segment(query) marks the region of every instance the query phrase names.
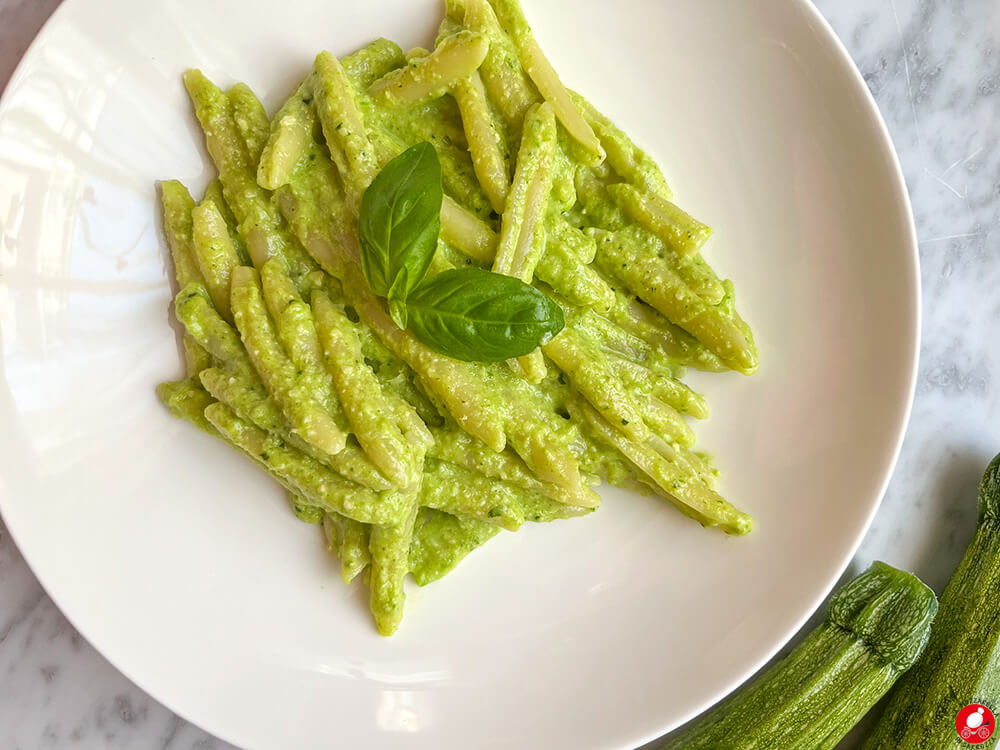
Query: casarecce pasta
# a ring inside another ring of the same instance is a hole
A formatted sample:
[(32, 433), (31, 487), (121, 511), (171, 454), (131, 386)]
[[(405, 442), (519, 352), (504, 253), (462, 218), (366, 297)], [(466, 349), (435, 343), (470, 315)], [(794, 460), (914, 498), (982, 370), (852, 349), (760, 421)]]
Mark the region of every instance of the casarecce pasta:
[[(706, 400), (680, 381), (686, 368), (754, 373), (758, 357), (750, 329), (735, 310), (732, 284), (719, 278), (701, 254), (712, 230), (679, 207), (656, 162), (582, 96), (566, 88), (540, 48), (517, 0), (449, 0), (434, 49), (404, 51), (380, 39), (341, 59), (321, 51), (312, 70), (270, 119), (251, 89), (240, 83), (225, 92), (195, 69), (183, 77), (218, 175), (198, 204), (177, 181), (161, 184), (165, 231), (178, 287), (174, 310), (183, 327), (187, 379), (160, 385), (157, 393), (174, 414), (237, 448), (284, 486), (298, 518), (321, 525), (329, 549), (339, 556), (345, 583), (366, 571), (378, 632), (394, 633), (402, 617), (406, 574), (423, 586), (449, 573), (465, 555), (503, 531), (590, 514), (601, 502), (594, 488), (601, 480), (657, 494), (700, 523), (738, 535), (751, 531), (752, 519), (716, 493), (716, 473), (705, 455), (694, 452), (694, 433), (686, 417), (707, 418)], [(390, 319), (384, 301), (371, 292), (359, 264), (358, 214), (365, 191), (384, 165), (409, 147), (426, 141), (435, 147), (442, 173), (441, 231), (429, 273), (477, 266), (533, 284), (557, 302), (566, 322), (561, 333), (529, 354), (505, 363), (459, 361), (437, 353)]]

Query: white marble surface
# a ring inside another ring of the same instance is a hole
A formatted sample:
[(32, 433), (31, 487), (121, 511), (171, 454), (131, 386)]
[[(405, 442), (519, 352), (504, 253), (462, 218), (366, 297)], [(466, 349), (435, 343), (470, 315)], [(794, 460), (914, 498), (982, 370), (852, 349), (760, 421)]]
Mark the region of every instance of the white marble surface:
[[(994, 246), (1000, 235), (1000, 56), (1000, 11), (993, 0), (816, 0), (846, 44), (878, 101), (898, 149), (913, 202), (922, 264), (924, 325), (917, 395), (901, 458), (880, 511), (847, 575), (853, 575), (875, 558), (912, 570), (940, 592), (973, 530), (975, 485), (987, 461), (1000, 447), (1000, 400), (993, 395), (1000, 386), (1000, 348), (994, 344), (1000, 321), (1000, 256)], [(159, 748), (177, 750), (231, 747), (180, 719), (130, 683), (81, 638), (44, 593), (0, 523), (0, 747), (25, 750), (81, 747), (99, 749)], [(0, 0), (0, 87), (6, 81), (31, 38), (60, 0)], [(841, 745), (845, 750), (857, 745), (852, 736)]]

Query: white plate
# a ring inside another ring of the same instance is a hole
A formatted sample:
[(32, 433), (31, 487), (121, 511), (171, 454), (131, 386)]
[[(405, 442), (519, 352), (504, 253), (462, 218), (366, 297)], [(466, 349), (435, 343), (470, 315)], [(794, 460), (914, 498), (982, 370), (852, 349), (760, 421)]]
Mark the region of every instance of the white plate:
[(41, 34), (12, 81), (0, 108), (0, 319), (5, 387), (0, 390), (0, 469), (3, 517), (39, 579), (84, 636), (151, 695), (204, 728), (247, 748), (602, 748), (635, 746), (679, 724), (721, 697), (771, 656), (817, 605), (845, 566), (876, 508), (898, 449), (913, 389), (918, 331), (918, 265), (907, 198), (890, 142), (864, 84), (829, 28), (807, 2), (537, 0), (528, 9), (539, 38), (568, 83), (584, 91), (660, 159), (682, 204), (717, 228), (706, 255), (737, 284), (740, 303), (760, 339), (760, 374), (699, 377), (716, 415), (698, 431), (724, 470), (724, 493), (758, 519), (757, 532), (740, 540), (702, 529), (657, 500), (612, 491), (594, 516), (502, 536), (474, 554), (443, 582), (410, 593), (403, 629), (389, 641), (374, 635), (361, 587), (343, 588), (315, 530), (293, 519), (279, 491), (233, 451), (169, 417), (153, 396), (155, 383), (181, 374), (176, 333), (169, 323), (167, 256), (158, 232), (154, 180), (177, 177), (198, 189), (211, 177), (179, 77), (192, 64), (222, 82), (245, 80), (274, 108), (323, 47), (343, 54), (382, 34), (407, 45), (429, 42), (439, 13), (438, 0), (235, 0), (217, 1), (68, 0)]

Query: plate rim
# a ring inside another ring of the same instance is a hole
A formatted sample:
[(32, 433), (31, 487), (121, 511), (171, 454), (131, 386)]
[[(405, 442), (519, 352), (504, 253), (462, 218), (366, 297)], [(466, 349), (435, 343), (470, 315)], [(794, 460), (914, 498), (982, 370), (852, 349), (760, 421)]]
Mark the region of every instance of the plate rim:
[(890, 460), (887, 465), (875, 500), (854, 541), (825, 586), (821, 588), (809, 609), (783, 637), (780, 643), (752, 668), (733, 680), (728, 690), (710, 703), (687, 715), (673, 727), (642, 739), (635, 747), (640, 748), (679, 729), (736, 691), (762, 669), (786, 646), (814, 615), (830, 595), (856, 554), (880, 509), (897, 466), (912, 414), (918, 376), (922, 333), (922, 283), (917, 231), (909, 192), (898, 153), (884, 117), (857, 64), (839, 35), (812, 0), (797, 0), (831, 44), (831, 48), (859, 91), (869, 119), (874, 122), (879, 147), (887, 154), (891, 177), (903, 210), (902, 229), (909, 252), (907, 256), (911, 261), (908, 281), (913, 293), (913, 304), (908, 316), (914, 325), (910, 338), (909, 381), (903, 410)]
[[(813, 0), (793, 0), (805, 11), (812, 26), (820, 31), (855, 89), (859, 93), (865, 116), (875, 126), (874, 135), (879, 149), (887, 159), (888, 175), (895, 188), (895, 202), (902, 210), (900, 229), (908, 252), (903, 256), (910, 259), (907, 285), (912, 294), (912, 304), (907, 316), (912, 329), (909, 333), (908, 384), (892, 450), (870, 508), (854, 539), (824, 585), (817, 592), (812, 602), (800, 617), (752, 667), (730, 678), (727, 688), (711, 700), (682, 716), (680, 720), (660, 726), (656, 731), (622, 737), (617, 746), (625, 750), (640, 748), (675, 731), (733, 693), (772, 660), (806, 624), (827, 598), (855, 556), (883, 502), (896, 469), (912, 415), (918, 380), (923, 318), (922, 307), (923, 292), (917, 230), (910, 196), (901, 162), (886, 121), (858, 66), (843, 41)], [(118, 660), (107, 655), (78, 623), (73, 615), (65, 609), (36, 569), (3, 512), (3, 498), (0, 494), (0, 516), (21, 557), (45, 593), (57, 607), (59, 612), (101, 657), (138, 689), (172, 713), (206, 733), (236, 747), (240, 747), (231, 735), (208, 728), (187, 713), (160, 698)], [(4, 116), (10, 94), (63, 15), (69, 13), (68, 9), (96, 0), (62, 0), (38, 30), (23, 53), (0, 94), (0, 120)]]

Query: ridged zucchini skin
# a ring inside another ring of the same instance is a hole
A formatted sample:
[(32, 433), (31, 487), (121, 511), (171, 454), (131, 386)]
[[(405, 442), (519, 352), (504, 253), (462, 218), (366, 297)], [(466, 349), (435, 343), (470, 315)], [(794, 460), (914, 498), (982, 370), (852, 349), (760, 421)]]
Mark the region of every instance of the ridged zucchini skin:
[[(979, 489), (979, 517), (977, 531), (964, 556), (941, 597), (940, 608), (927, 648), (918, 662), (893, 691), (878, 721), (862, 746), (862, 750), (965, 750), (973, 746), (961, 740), (955, 730), (956, 716), (966, 705), (978, 703), (1000, 711), (1000, 458), (998, 454), (987, 467)], [(994, 747), (997, 740), (991, 739), (979, 747)]]
[(847, 584), (832, 597), (825, 621), (780, 662), (706, 714), (695, 725), (669, 740), (662, 750), (831, 750), (916, 660), (926, 644), (938, 604), (933, 592), (914, 576), (877, 561), (870, 568)]

